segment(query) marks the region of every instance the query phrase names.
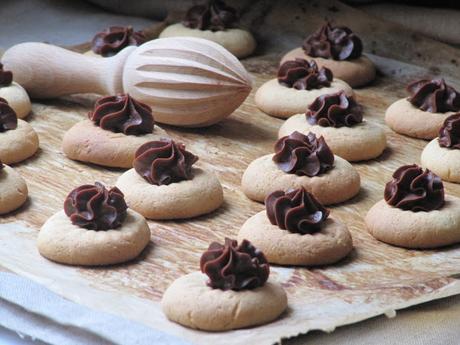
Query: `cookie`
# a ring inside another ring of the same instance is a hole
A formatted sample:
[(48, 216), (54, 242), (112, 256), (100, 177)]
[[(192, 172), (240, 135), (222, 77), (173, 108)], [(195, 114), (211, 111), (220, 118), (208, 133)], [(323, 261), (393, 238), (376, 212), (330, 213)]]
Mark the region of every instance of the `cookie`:
[(438, 137), (429, 142), (421, 153), (421, 166), (430, 170), (442, 178), (443, 180), (451, 182), (460, 183), (460, 149), (452, 149), (440, 146), (439, 144)]
[(452, 196), (446, 196), (444, 206), (440, 209), (427, 212), (414, 212), (390, 206), (383, 199), (373, 206), (366, 215), (365, 222), (367, 228), (370, 234), (379, 240), (393, 245), (408, 248), (434, 248), (460, 242), (460, 199)]
[(273, 161), (273, 154), (269, 154), (261, 157), (251, 162), (245, 171), (242, 178), (242, 189), (245, 195), (249, 198), (256, 201), (263, 202), (267, 196), (274, 191), (279, 190), (288, 190), (303, 187), (317, 198), (322, 204), (333, 204), (345, 201), (356, 195), (360, 189), (360, 177), (358, 173), (349, 162), (339, 157), (335, 156), (334, 167), (330, 170), (318, 176), (310, 177), (284, 173)]
[(319, 89), (303, 90), (298, 90), (280, 85), (277, 79), (272, 79), (261, 86), (257, 91), (255, 95), (255, 102), (257, 107), (264, 112), (275, 117), (287, 118), (295, 114), (305, 112), (307, 106), (315, 100), (319, 96), (323, 94), (335, 93), (343, 90), (347, 95), (352, 96), (354, 94), (352, 89), (348, 84), (343, 81), (338, 79), (334, 79), (329, 87), (323, 87)]
[(76, 124), (65, 133), (62, 144), (62, 149), (68, 158), (75, 160), (111, 167), (130, 168), (134, 158), (135, 152), (139, 146), (149, 141), (156, 140), (167, 136), (166, 132), (158, 126), (154, 127), (153, 133), (140, 135), (127, 135), (123, 133), (116, 133), (109, 130), (102, 129), (89, 120), (84, 120)]
[(280, 63), (298, 58), (313, 60), (317, 63), (318, 67), (325, 67), (330, 69), (333, 73), (335, 78), (342, 80), (349, 84), (352, 88), (363, 86), (374, 80), (376, 75), (376, 69), (372, 61), (367, 57), (363, 55), (357, 58), (349, 60), (339, 60), (327, 59), (319, 57), (312, 57), (306, 54), (302, 48), (298, 47), (290, 51), (283, 56)]
[(24, 88), (17, 83), (13, 81), (10, 85), (4, 86), (0, 86), (0, 97), (6, 100), (11, 107), (16, 113), (17, 117), (21, 119), (27, 117), (31, 111), (32, 108), (30, 99), (27, 93)]
[(342, 223), (330, 218), (325, 221), (320, 231), (312, 234), (304, 234), (294, 233), (281, 229), (277, 226), (270, 223), (265, 211), (261, 211), (247, 220), (241, 228), (238, 234), (238, 241), (246, 239), (253, 243), (258, 249), (262, 250), (270, 263), (284, 265), (293, 265), (310, 266), (331, 264), (337, 262), (349, 254), (353, 247), (352, 237), (346, 226)]
[(39, 145), (39, 137), (30, 124), (18, 118), (16, 128), (12, 130), (8, 130), (0, 133), (0, 160), (6, 164), (12, 164), (20, 162), (34, 155), (38, 149)]
[(262, 286), (255, 289), (239, 291), (214, 289), (206, 285), (207, 277), (198, 271), (179, 278), (172, 283), (165, 292), (161, 302), (162, 310), (170, 320), (190, 328), (211, 331), (223, 331), (254, 326), (264, 324), (272, 321), (279, 317), (287, 307), (287, 296), (282, 287), (277, 283), (269, 281)]
[(41, 255), (53, 261), (65, 264), (86, 266), (107, 265), (125, 262), (133, 259), (138, 256), (150, 241), (150, 230), (143, 216), (132, 210), (128, 209), (126, 217), (123, 223), (119, 228), (110, 230), (102, 231), (89, 230), (73, 224), (68, 216), (62, 211), (55, 214), (48, 219), (40, 230), (37, 241), (38, 249)]
[(118, 178), (116, 185), (124, 194), (129, 207), (135, 210), (147, 218), (152, 219), (172, 219), (189, 218), (204, 214), (211, 212), (220, 207), (223, 202), (223, 191), (220, 183), (215, 174), (194, 167), (192, 171), (193, 178), (189, 180), (185, 180), (167, 185), (160, 185), (150, 184), (144, 179), (133, 169), (128, 170)]
[(256, 43), (254, 38), (250, 32), (236, 28), (231, 28), (217, 31), (193, 29), (185, 26), (181, 23), (177, 23), (167, 27), (160, 33), (159, 38), (176, 37), (195, 37), (209, 40), (219, 44), (225, 48), (238, 58), (243, 58), (253, 53), (256, 47)]
[(15, 171), (11, 167), (1, 164), (0, 173), (0, 187), (1, 191), (0, 196), (0, 214), (5, 214), (12, 211), (16, 210), (26, 202), (28, 195), (28, 189), (25, 180)]
[(455, 112), (435, 113), (421, 110), (414, 106), (405, 97), (395, 102), (387, 108), (385, 115), (385, 121), (388, 126), (396, 132), (402, 134), (412, 137), (423, 139), (432, 139), (436, 137), (445, 119)]
[(285, 121), (279, 130), (278, 136), (279, 138), (290, 134), (296, 131), (303, 133), (313, 132), (318, 136), (323, 136), (334, 154), (343, 158), (349, 161), (360, 161), (372, 159), (377, 157), (383, 152), (386, 147), (386, 137), (383, 129), (378, 126), (366, 121), (357, 124), (351, 127), (324, 127), (317, 125), (311, 125), (307, 122), (305, 114), (298, 114), (291, 117)]

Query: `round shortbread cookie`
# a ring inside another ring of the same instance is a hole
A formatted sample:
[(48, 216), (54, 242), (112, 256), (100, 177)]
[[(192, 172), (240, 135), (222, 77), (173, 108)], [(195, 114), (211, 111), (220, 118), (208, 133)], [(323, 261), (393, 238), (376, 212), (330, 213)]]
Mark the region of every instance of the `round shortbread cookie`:
[(445, 205), (440, 209), (427, 212), (422, 211), (418, 212), (407, 211), (388, 205), (383, 199), (373, 206), (366, 215), (365, 222), (369, 233), (377, 239), (384, 242), (397, 246), (409, 248), (435, 248), (460, 242), (460, 199), (456, 197), (446, 195), (445, 200)]
[(306, 54), (302, 48), (298, 47), (285, 54), (281, 60), (281, 64), (289, 60), (293, 60), (296, 58), (300, 58), (310, 60), (314, 60), (317, 64), (319, 68), (325, 67), (330, 69), (335, 77), (348, 83), (352, 87), (364, 86), (374, 80), (376, 76), (376, 69), (374, 64), (367, 56), (363, 55), (358, 58), (351, 60), (341, 60), (326, 59), (319, 57), (312, 57)]
[(56, 262), (72, 265), (94, 266), (99, 265), (107, 265), (125, 262), (136, 258), (148, 244), (150, 240), (150, 230), (144, 217), (133, 210), (128, 209), (126, 218), (119, 228), (110, 230), (103, 230), (97, 231), (85, 229), (71, 223), (70, 218), (62, 211), (55, 214), (48, 219), (42, 227), (38, 235), (37, 244), (40, 254), (49, 259)]
[(209, 331), (222, 331), (242, 328), (264, 324), (277, 319), (287, 307), (287, 296), (281, 285), (270, 280), (261, 287), (251, 290), (244, 290), (240, 291), (213, 289), (206, 285), (207, 276), (198, 271), (179, 278), (170, 285), (163, 295), (161, 303), (163, 311), (169, 319), (182, 325), (191, 328)]
[(202, 30), (185, 27), (182, 23), (177, 23), (167, 27), (160, 33), (159, 38), (176, 37), (194, 37), (206, 39), (212, 41), (221, 45), (238, 58), (243, 58), (253, 53), (256, 47), (256, 42), (251, 33), (245, 30), (236, 28), (232, 28), (221, 31)]
[(421, 110), (414, 106), (405, 97), (395, 102), (388, 107), (385, 114), (385, 121), (388, 126), (396, 132), (402, 134), (412, 137), (423, 139), (432, 139), (438, 136), (438, 134), (446, 118), (455, 112), (437, 113), (433, 113)]
[(426, 168), (442, 178), (443, 180), (457, 183), (460, 183), (460, 149), (452, 149), (439, 146), (438, 137), (429, 142), (421, 153), (421, 163), (422, 167)]
[(11, 164), (20, 162), (34, 155), (38, 149), (39, 145), (39, 139), (37, 134), (30, 124), (18, 118), (17, 128), (13, 130), (9, 130), (4, 132), (0, 132), (0, 160), (6, 164)]
[(303, 90), (299, 90), (280, 85), (277, 79), (272, 79), (261, 86), (257, 91), (255, 95), (255, 102), (258, 108), (269, 115), (282, 118), (287, 118), (295, 114), (305, 112), (307, 108), (315, 99), (321, 95), (326, 94), (336, 93), (341, 91), (345, 92), (347, 96), (353, 96), (354, 94), (352, 88), (342, 80), (334, 79), (329, 87), (324, 87), (319, 89)]
[(223, 202), (223, 192), (221, 184), (215, 174), (197, 168), (193, 168), (193, 179), (189, 180), (185, 180), (167, 185), (158, 185), (150, 184), (133, 169), (128, 170), (118, 178), (116, 185), (123, 193), (128, 206), (149, 219), (174, 219), (189, 218), (209, 213), (220, 207)]
[(322, 225), (321, 230), (312, 234), (306, 234), (292, 233), (286, 230), (281, 229), (276, 225), (271, 224), (266, 214), (266, 211), (261, 211), (247, 220), (241, 228), (238, 234), (238, 241), (248, 240), (255, 246), (264, 253), (268, 261), (273, 264), (310, 266), (331, 264), (340, 260), (349, 254), (353, 247), (352, 237), (349, 231), (345, 225), (331, 218), (326, 219)]
[(332, 127), (324, 127), (317, 125), (311, 125), (307, 122), (305, 114), (298, 114), (291, 117), (285, 121), (279, 130), (278, 137), (286, 136), (296, 131), (298, 131), (305, 135), (311, 132), (319, 136), (323, 136), (328, 145), (334, 154), (343, 158), (349, 161), (360, 161), (372, 159), (381, 155), (386, 147), (386, 137), (383, 129), (378, 126), (366, 121), (357, 124), (351, 127), (342, 127), (338, 128)]
[(291, 189), (297, 189), (302, 187), (307, 191), (315, 196), (318, 201), (323, 204), (332, 204), (342, 202), (351, 198), (359, 192), (360, 188), (360, 176), (353, 166), (345, 160), (339, 157), (335, 156), (334, 167), (321, 175), (312, 177), (286, 173), (280, 169), (272, 159), (273, 154), (269, 154), (261, 157), (251, 162), (245, 171), (242, 178), (242, 189), (246, 196), (254, 201), (264, 202), (265, 198), (271, 193), (278, 190), (287, 191)]
[(134, 158), (136, 150), (144, 143), (157, 140), (168, 137), (167, 133), (159, 126), (155, 125), (153, 133), (141, 135), (126, 135), (123, 133), (116, 133), (109, 130), (105, 130), (97, 126), (91, 120), (83, 120), (72, 127), (65, 133), (62, 144), (62, 149), (66, 156), (71, 159), (100, 165), (110, 167), (131, 168)]
[(5, 214), (12, 211), (16, 210), (26, 202), (28, 194), (28, 190), (27, 185), (24, 179), (15, 171), (11, 167), (4, 165), (3, 169), (0, 170), (0, 214)]
[(21, 119), (27, 117), (31, 111), (32, 108), (30, 99), (26, 91), (22, 86), (15, 82), (12, 82), (9, 86), (0, 86), (0, 98), (4, 98), (15, 112), (17, 117)]

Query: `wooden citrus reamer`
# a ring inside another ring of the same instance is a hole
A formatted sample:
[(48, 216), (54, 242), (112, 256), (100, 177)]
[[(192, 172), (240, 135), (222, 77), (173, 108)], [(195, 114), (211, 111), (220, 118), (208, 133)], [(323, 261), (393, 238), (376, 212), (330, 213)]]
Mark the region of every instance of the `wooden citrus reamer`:
[(5, 69), (13, 72), (14, 80), (23, 86), (32, 98), (51, 98), (78, 93), (94, 93), (105, 95), (128, 93), (136, 99), (151, 106), (156, 121), (172, 125), (198, 127), (210, 125), (219, 121), (233, 112), (246, 98), (252, 87), (251, 77), (236, 57), (219, 45), (207, 40), (195, 38), (178, 37), (152, 40), (138, 47), (127, 47), (114, 56), (107, 58), (88, 56), (44, 43), (24, 43), (14, 46), (5, 52), (2, 59)]

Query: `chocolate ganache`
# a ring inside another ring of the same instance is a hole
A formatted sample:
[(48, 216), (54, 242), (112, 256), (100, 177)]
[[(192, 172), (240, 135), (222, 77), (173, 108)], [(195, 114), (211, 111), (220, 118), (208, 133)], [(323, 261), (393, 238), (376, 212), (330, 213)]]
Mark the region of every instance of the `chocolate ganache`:
[(138, 46), (146, 42), (146, 38), (142, 31), (134, 31), (131, 26), (121, 27), (123, 26), (112, 26), (96, 34), (92, 41), (92, 51), (97, 54), (101, 55), (105, 57), (113, 56), (127, 46)]
[(3, 64), (0, 63), (0, 86), (7, 86), (11, 84), (13, 79), (13, 75), (11, 71), (5, 71), (3, 67)]
[(443, 147), (456, 149), (460, 149), (460, 113), (456, 113), (446, 118), (440, 130), (438, 140), (439, 145)]
[(410, 83), (406, 89), (410, 95), (408, 99), (409, 102), (416, 107), (424, 111), (435, 113), (443, 113), (451, 111), (460, 111), (460, 94), (452, 87), (445, 83), (444, 79), (435, 79), (429, 80), (423, 79)]
[(117, 228), (122, 224), (127, 214), (127, 206), (125, 202), (123, 193), (118, 188), (114, 187), (108, 190), (100, 183), (96, 181), (95, 185), (83, 185), (76, 188), (69, 193), (64, 203), (64, 211), (74, 225), (91, 230), (108, 230)]
[(304, 90), (319, 89), (323, 87), (329, 87), (333, 79), (333, 73), (327, 68), (323, 67), (319, 69), (315, 61), (313, 60), (309, 61), (304, 59), (297, 58), (294, 60), (285, 61), (279, 68), (278, 73), (278, 81), (281, 85), (299, 90)]
[(4, 98), (0, 98), (0, 132), (4, 132), (9, 130), (13, 130), (17, 128), (18, 120), (17, 121), (17, 116), (15, 112)]
[(95, 124), (103, 129), (115, 132), (121, 132), (127, 135), (138, 135), (152, 133), (154, 126), (154, 120), (151, 109), (148, 105), (137, 101), (128, 94), (122, 94), (118, 95), (102, 97), (97, 100), (94, 106), (93, 111), (89, 112), (88, 116)]
[(182, 22), (183, 25), (189, 28), (202, 30), (221, 31), (233, 27), (238, 20), (238, 15), (235, 9), (226, 5), (224, 1), (218, 0), (209, 0), (206, 4), (193, 6), (187, 11), (184, 19)]
[(254, 289), (264, 285), (269, 276), (269, 265), (265, 255), (248, 241), (244, 240), (238, 245), (237, 241), (226, 238), (223, 245), (217, 242), (211, 243), (208, 249), (202, 255), (200, 261), (200, 266), (201, 272), (205, 273), (209, 278), (207, 283), (211, 288), (225, 290), (237, 290)]
[(302, 47), (307, 55), (314, 57), (318, 57), (337, 60), (349, 60), (357, 58), (361, 56), (363, 47), (360, 38), (347, 27), (343, 26), (333, 26), (329, 23), (326, 23), (316, 31), (305, 39)]
[(444, 188), (440, 177), (436, 175), (427, 169), (424, 170), (416, 164), (411, 165), (406, 165), (399, 168), (393, 173), (393, 179), (385, 185), (384, 198), (389, 205), (405, 210), (409, 210), (414, 212), (435, 210), (441, 208), (444, 204)]
[(311, 177), (319, 175), (329, 170), (333, 167), (334, 159), (334, 155), (321, 135), (318, 139), (314, 133), (309, 133), (306, 136), (296, 131), (287, 136), (283, 137), (278, 140), (275, 145), (275, 154), (273, 160), (281, 170), (287, 173), (295, 174), (300, 176), (305, 175)]
[(317, 125), (325, 127), (341, 127), (345, 126), (350, 127), (363, 121), (363, 111), (361, 106), (357, 103), (353, 97), (348, 97), (342, 90), (340, 92), (332, 94), (325, 94), (318, 97), (308, 106), (306, 113), (306, 117), (309, 124), (313, 125)]
[(317, 201), (315, 197), (303, 188), (287, 192), (281, 191), (276, 191), (267, 196), (265, 200), (266, 210), (267, 216), (272, 225), (276, 225), (281, 229), (294, 233), (307, 234), (311, 234), (319, 231), (323, 222), (329, 217), (329, 210)]
[(133, 165), (136, 172), (151, 184), (160, 185), (167, 185), (185, 180), (189, 180), (193, 178), (192, 170), (192, 166), (199, 158), (185, 149), (185, 145), (181, 143), (177, 143), (170, 139), (163, 139), (165, 140), (147, 142), (138, 148), (135, 154)]

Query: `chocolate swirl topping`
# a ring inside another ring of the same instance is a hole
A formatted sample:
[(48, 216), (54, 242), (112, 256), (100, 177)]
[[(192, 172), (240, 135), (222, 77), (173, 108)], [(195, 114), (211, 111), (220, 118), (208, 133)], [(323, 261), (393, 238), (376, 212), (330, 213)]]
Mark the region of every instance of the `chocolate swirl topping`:
[(409, 102), (421, 110), (434, 113), (443, 113), (451, 111), (460, 111), (460, 94), (452, 87), (445, 83), (444, 79), (435, 79), (429, 80), (423, 79), (410, 83), (406, 88), (410, 95), (408, 99)]
[(284, 62), (280, 67), (278, 71), (278, 81), (281, 85), (299, 90), (304, 90), (319, 89), (323, 87), (329, 87), (333, 78), (332, 72), (328, 68), (322, 67), (320, 70), (314, 60), (309, 61), (304, 59), (296, 58), (297, 59)]
[(350, 127), (363, 121), (363, 114), (362, 107), (355, 101), (353, 97), (349, 97), (342, 91), (337, 93), (321, 95), (315, 99), (313, 103), (310, 104), (306, 112), (307, 122), (312, 125), (317, 125), (325, 127), (340, 127), (345, 126)]
[(133, 45), (138, 46), (146, 42), (146, 37), (142, 31), (134, 31), (131, 26), (122, 27), (120, 26), (112, 26), (96, 34), (92, 41), (92, 51), (97, 54), (101, 55), (105, 57), (113, 56), (124, 48)]
[(154, 121), (151, 109), (149, 106), (136, 100), (127, 94), (120, 94), (122, 95), (108, 96), (100, 98), (96, 101), (93, 111), (89, 112), (88, 116), (95, 124), (103, 129), (115, 132), (122, 132), (127, 135), (137, 135), (141, 134), (152, 133), (154, 125)]
[(214, 289), (229, 290), (234, 290), (236, 291), (248, 289), (254, 289), (264, 285), (269, 276), (269, 265), (265, 256), (261, 251), (256, 248), (248, 241), (244, 240), (238, 245), (237, 241), (226, 238), (224, 245), (217, 242), (211, 243), (207, 251), (202, 254), (200, 261), (200, 266), (201, 272), (205, 273), (209, 278), (207, 285)]
[(276, 191), (267, 196), (265, 201), (267, 217), (273, 225), (277, 225), (281, 229), (294, 233), (307, 234), (311, 234), (317, 232), (321, 229), (321, 224), (326, 220), (329, 215), (329, 210), (319, 203), (313, 195), (302, 188), (288, 192)]
[(441, 208), (444, 204), (444, 188), (440, 177), (436, 175), (427, 169), (425, 170), (414, 164), (400, 167), (393, 173), (393, 180), (387, 183), (384, 192), (384, 199), (390, 205), (405, 210), (409, 210), (414, 212), (435, 210)]
[(308, 133), (307, 136), (296, 131), (288, 136), (283, 137), (278, 140), (275, 145), (275, 154), (273, 160), (281, 170), (287, 173), (295, 174), (300, 176), (305, 175), (310, 177), (319, 175), (329, 170), (333, 167), (334, 159), (334, 155), (321, 135), (318, 139), (314, 133)]
[(361, 56), (363, 47), (360, 38), (347, 27), (343, 26), (332, 27), (330, 23), (326, 23), (316, 31), (305, 39), (302, 47), (307, 55), (314, 57), (318, 57), (337, 60), (349, 60), (357, 58)]
[(170, 139), (163, 139), (165, 140), (147, 142), (138, 148), (135, 154), (133, 165), (136, 172), (151, 184), (160, 185), (167, 185), (184, 180), (189, 180), (193, 178), (192, 170), (192, 166), (199, 158), (190, 152), (185, 150), (185, 145), (181, 143), (177, 143)]
[(74, 225), (91, 230), (108, 230), (117, 228), (122, 224), (127, 214), (127, 206), (125, 202), (123, 193), (116, 187), (107, 190), (103, 184), (96, 182), (95, 185), (83, 185), (76, 188), (69, 193), (64, 203), (64, 211)]
[(5, 71), (3, 68), (3, 64), (0, 63), (0, 86), (7, 86), (11, 84), (13, 79), (13, 75), (11, 71)]
[(224, 1), (218, 0), (210, 0), (204, 5), (197, 5), (192, 7), (188, 10), (182, 23), (185, 26), (193, 29), (217, 31), (221, 31), (233, 27), (238, 20), (238, 15), (235, 9), (226, 5)]
[(460, 113), (456, 113), (446, 118), (440, 130), (439, 135), (438, 142), (440, 146), (450, 148), (456, 149), (460, 149)]
[(0, 98), (0, 132), (4, 132), (9, 130), (13, 130), (17, 128), (17, 122), (18, 124), (17, 116), (15, 112), (10, 106), (6, 100), (2, 98)]

